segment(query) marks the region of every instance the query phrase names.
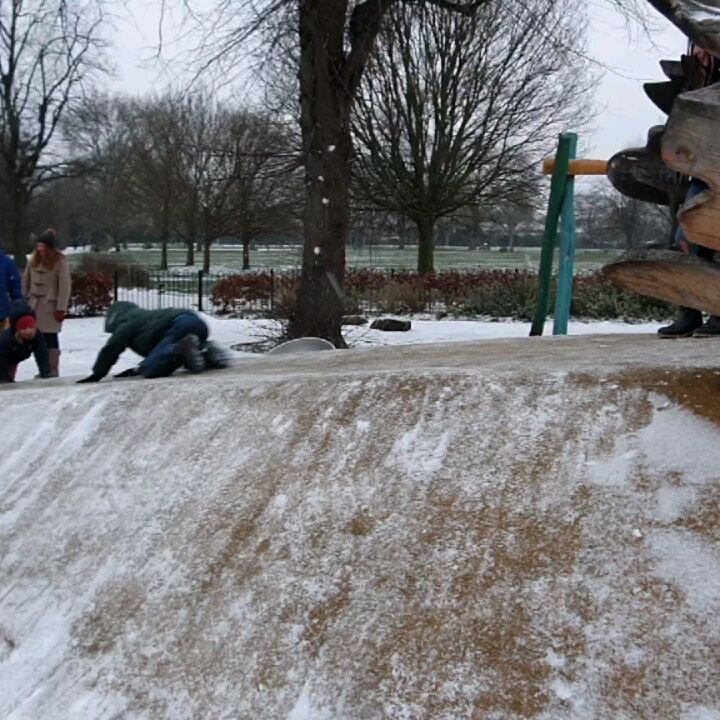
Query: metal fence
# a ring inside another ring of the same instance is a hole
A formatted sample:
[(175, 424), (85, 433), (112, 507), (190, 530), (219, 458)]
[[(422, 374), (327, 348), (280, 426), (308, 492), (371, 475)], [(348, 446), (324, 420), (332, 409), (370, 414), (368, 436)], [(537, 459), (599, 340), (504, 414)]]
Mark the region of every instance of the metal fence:
[(243, 313), (268, 316), (274, 313), (276, 305), (276, 275), (274, 270), (257, 274), (217, 273), (170, 271), (147, 271), (141, 268), (129, 268), (115, 271), (113, 279), (113, 299), (129, 301), (147, 309), (160, 309), (170, 307), (186, 308), (212, 314), (229, 313)]
[[(452, 312), (456, 314), (475, 315), (510, 316), (520, 306), (533, 302), (537, 291), (537, 278), (530, 273), (518, 271), (484, 271), (477, 273), (449, 271), (426, 279), (412, 272), (390, 270), (384, 271), (352, 271), (346, 276), (344, 286), (335, 290), (343, 295), (345, 313), (349, 315), (387, 313), (403, 314)], [(295, 270), (222, 273), (207, 273), (200, 271), (155, 271), (136, 266), (118, 268), (113, 272), (112, 299), (130, 301), (146, 309), (177, 307), (218, 315), (229, 314), (238, 317), (285, 317), (293, 306), (300, 272)]]
[[(155, 271), (133, 267), (114, 271), (113, 299), (130, 301), (146, 309), (158, 309), (170, 307), (186, 308), (211, 314), (259, 317), (272, 317), (286, 313), (294, 297), (296, 283), (299, 278), (299, 271), (276, 271), (272, 269), (255, 273), (216, 273), (172, 271)], [(383, 276), (383, 282), (374, 286), (364, 287), (362, 293), (354, 292), (352, 286), (340, 290), (343, 294), (346, 314), (388, 312), (436, 312), (445, 308), (446, 304), (433, 290), (421, 287), (408, 288), (393, 286), (396, 271), (390, 270), (378, 274)]]

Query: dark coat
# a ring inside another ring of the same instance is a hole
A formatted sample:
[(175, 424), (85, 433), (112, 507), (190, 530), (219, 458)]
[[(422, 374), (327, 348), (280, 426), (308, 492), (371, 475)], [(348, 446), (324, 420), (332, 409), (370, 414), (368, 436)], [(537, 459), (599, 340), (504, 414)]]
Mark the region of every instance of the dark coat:
[(129, 348), (142, 357), (147, 357), (161, 340), (176, 318), (191, 311), (174, 308), (160, 310), (145, 310), (130, 302), (120, 301), (114, 303), (108, 310), (105, 321), (105, 331), (111, 333), (111, 336), (99, 354), (93, 369), (93, 375), (97, 378), (105, 377), (124, 351)]
[(45, 378), (50, 377), (49, 355), (43, 334), (37, 331), (33, 340), (26, 342), (21, 340), (13, 328), (9, 328), (0, 333), (0, 382), (8, 382), (14, 379), (14, 368), (34, 354), (40, 375)]
[(0, 320), (7, 318), (10, 314), (9, 306), (11, 300), (17, 300), (22, 298), (21, 280), (16, 266), (13, 260), (0, 250)]
[(22, 317), (26, 315), (36, 318), (36, 313), (24, 299), (18, 299), (12, 301), (9, 306), (8, 318), (10, 322), (10, 327), (14, 334), (17, 321)]

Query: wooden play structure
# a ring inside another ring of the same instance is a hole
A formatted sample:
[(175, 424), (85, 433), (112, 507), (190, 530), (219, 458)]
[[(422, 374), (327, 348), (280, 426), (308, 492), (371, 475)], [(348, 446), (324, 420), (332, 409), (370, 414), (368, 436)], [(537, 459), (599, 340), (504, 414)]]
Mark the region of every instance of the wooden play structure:
[[(678, 60), (660, 60), (660, 66), (667, 80), (643, 85), (648, 98), (669, 117), (666, 124), (650, 128), (645, 146), (620, 151), (607, 161), (575, 159), (576, 135), (568, 133), (561, 136), (555, 158), (544, 161), (543, 172), (553, 175), (539, 273), (539, 294), (531, 335), (541, 335), (549, 309), (552, 265), (559, 228), (560, 242), (560, 265), (557, 282), (554, 334), (566, 334), (571, 301), (575, 235), (573, 177), (581, 175), (605, 175), (619, 192), (640, 200), (669, 206), (688, 242), (702, 249), (695, 255), (673, 250), (634, 251), (605, 266), (603, 272), (616, 286), (678, 305), (720, 315), (720, 263), (713, 262), (712, 251), (720, 251), (720, 34), (720, 0), (709, 0), (701, 6), (691, 0), (648, 0), (653, 6), (685, 33), (691, 43), (689, 51)], [(692, 179), (696, 193), (687, 196)]]

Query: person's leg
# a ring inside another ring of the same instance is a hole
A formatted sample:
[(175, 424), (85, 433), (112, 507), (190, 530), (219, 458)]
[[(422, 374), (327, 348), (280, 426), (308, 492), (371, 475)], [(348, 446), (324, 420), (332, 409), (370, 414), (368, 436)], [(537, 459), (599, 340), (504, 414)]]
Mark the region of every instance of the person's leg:
[[(179, 316), (175, 319), (163, 338), (143, 362), (139, 365), (139, 372), (147, 378), (166, 377), (184, 364), (190, 365), (189, 369), (195, 369), (197, 365), (191, 359), (200, 355), (200, 347), (207, 341), (208, 331), (207, 325), (194, 313), (188, 313)], [(194, 338), (194, 343), (190, 341), (180, 342), (189, 337)]]
[(171, 329), (174, 338), (176, 342), (189, 334), (196, 335), (202, 347), (207, 340), (209, 333), (208, 325), (195, 313), (187, 313), (176, 318)]
[[(707, 262), (713, 262), (715, 250), (689, 242), (680, 228), (677, 229), (680, 236), (680, 246), (688, 252)], [(701, 323), (692, 333), (693, 337), (703, 338), (720, 336), (720, 317), (715, 315), (710, 315), (708, 319), (705, 323)], [(689, 199), (708, 187), (705, 183), (699, 180), (693, 180), (690, 185), (686, 199)], [(698, 311), (690, 311), (694, 313), (698, 313)]]
[[(709, 249), (689, 241), (685, 235), (679, 224), (675, 236), (675, 244), (677, 249), (682, 252), (699, 256), (703, 259), (707, 259), (707, 252), (709, 252), (711, 258), (714, 252)], [(686, 202), (699, 194), (708, 188), (708, 185), (702, 181), (697, 179), (691, 180), (685, 200)]]
[[(682, 338), (692, 336), (703, 324), (702, 313), (697, 309), (680, 306), (677, 318), (670, 325), (662, 327), (657, 331), (661, 338)], [(678, 225), (675, 235), (675, 248), (683, 253), (696, 255), (703, 259), (708, 259), (708, 252), (712, 260), (712, 251), (707, 248), (691, 243), (684, 234), (682, 227)], [(705, 183), (699, 180), (693, 179), (690, 184), (686, 197), (686, 201), (697, 195), (708, 187)]]
[(59, 365), (60, 355), (59, 338), (58, 333), (43, 333), (48, 351), (50, 370), (51, 377), (59, 377)]
[(171, 336), (171, 332), (168, 331), (147, 357), (142, 361), (138, 367), (140, 374), (147, 378), (165, 377), (171, 374), (182, 365), (182, 361), (178, 359), (174, 350), (175, 344)]
[(205, 359), (201, 351), (206, 343), (208, 335), (208, 327), (201, 318), (193, 313), (189, 313), (176, 319), (173, 330), (179, 338), (175, 347), (176, 355), (182, 359), (182, 363), (190, 372), (199, 373), (207, 369)]

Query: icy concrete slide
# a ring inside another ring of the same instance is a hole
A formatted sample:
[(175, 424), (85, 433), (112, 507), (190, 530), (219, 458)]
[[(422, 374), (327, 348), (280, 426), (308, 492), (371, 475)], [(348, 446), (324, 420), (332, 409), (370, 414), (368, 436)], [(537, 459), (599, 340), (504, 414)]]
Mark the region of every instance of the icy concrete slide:
[(270, 720), (521, 720), (710, 720), (720, 718), (720, 388), (718, 345), (712, 341), (662, 342), (650, 337), (500, 341), (262, 358), (207, 376), (80, 386), (63, 383), (0, 392), (0, 715), (5, 720), (215, 719)]

